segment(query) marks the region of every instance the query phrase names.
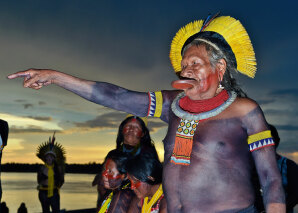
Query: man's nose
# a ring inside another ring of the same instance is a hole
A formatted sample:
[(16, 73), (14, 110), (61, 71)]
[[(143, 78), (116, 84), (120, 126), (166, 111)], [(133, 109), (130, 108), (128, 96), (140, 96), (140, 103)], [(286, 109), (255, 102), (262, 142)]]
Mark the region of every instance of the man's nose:
[(190, 78), (192, 75), (192, 70), (190, 66), (185, 67), (182, 71), (181, 70), (180, 76), (185, 77), (186, 77)]

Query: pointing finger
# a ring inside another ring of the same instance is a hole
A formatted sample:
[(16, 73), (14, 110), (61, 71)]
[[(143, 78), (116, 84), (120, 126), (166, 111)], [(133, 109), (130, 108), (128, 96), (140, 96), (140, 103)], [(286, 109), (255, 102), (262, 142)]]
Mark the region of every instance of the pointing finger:
[(25, 71), (20, 71), (22, 72), (18, 72), (7, 76), (8, 79), (14, 79), (20, 77), (30, 77), (30, 73), (29, 73)]

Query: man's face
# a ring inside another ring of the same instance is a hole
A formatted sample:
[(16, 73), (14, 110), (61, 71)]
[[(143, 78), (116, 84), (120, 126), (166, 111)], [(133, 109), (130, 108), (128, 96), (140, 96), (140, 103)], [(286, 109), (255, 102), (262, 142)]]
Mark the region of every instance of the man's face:
[(48, 165), (52, 165), (54, 161), (55, 157), (51, 154), (47, 154), (45, 157), (45, 163)]
[(129, 145), (133, 147), (137, 146), (140, 142), (140, 141), (144, 134), (143, 135), (141, 124), (136, 120), (138, 119), (133, 118), (127, 122), (124, 126), (123, 129), (123, 133), (122, 131), (124, 138), (124, 144)]
[(148, 196), (150, 192), (150, 185), (137, 179), (137, 178), (129, 174), (128, 173), (128, 177), (131, 183), (131, 188), (139, 199), (140, 199), (144, 198)]
[(186, 51), (181, 62), (182, 71), (180, 76), (196, 80), (192, 82), (193, 87), (184, 89), (185, 93), (190, 99), (195, 100), (208, 99), (214, 97), (219, 83), (219, 78), (218, 74), (212, 66), (211, 66), (207, 52), (204, 46), (194, 46), (189, 47)]
[(102, 173), (103, 180), (104, 184), (104, 187), (107, 189), (115, 189), (119, 187), (120, 187), (124, 177), (124, 175), (121, 175), (118, 170), (116, 164), (113, 160), (109, 159), (108, 158), (104, 165), (104, 170)]

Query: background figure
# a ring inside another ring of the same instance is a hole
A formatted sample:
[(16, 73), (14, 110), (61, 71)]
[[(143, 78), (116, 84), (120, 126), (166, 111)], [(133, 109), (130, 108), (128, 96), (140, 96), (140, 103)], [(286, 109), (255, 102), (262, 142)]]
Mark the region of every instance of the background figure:
[[(116, 142), (116, 149), (122, 152), (127, 153), (132, 156), (135, 156), (141, 154), (148, 153), (152, 153), (158, 160), (158, 155), (155, 147), (150, 135), (149, 129), (147, 127), (147, 117), (140, 118), (140, 117), (129, 114), (121, 123), (119, 126), (118, 131)], [(108, 192), (104, 187), (103, 180), (100, 172), (100, 175), (96, 175), (93, 181), (92, 186), (97, 185), (98, 197), (98, 204), (99, 206), (102, 202), (103, 195)]]
[(8, 123), (5, 121), (0, 119), (0, 203), (2, 198), (2, 193), (1, 176), (1, 165), (2, 153), (4, 148), (7, 144), (8, 135), (9, 131)]
[[(293, 161), (281, 155), (276, 152), (276, 157), (279, 170), (281, 173), (282, 179), (282, 183), (285, 191), (286, 201), (286, 205), (287, 213), (293, 213), (293, 210), (295, 206), (298, 202), (298, 165)], [(277, 149), (279, 145), (280, 141), (280, 138), (277, 130), (275, 126), (269, 124), (270, 129), (272, 134), (272, 136), (275, 142), (275, 149)]]
[(116, 141), (117, 145), (117, 149), (127, 153), (130, 153), (132, 155), (136, 155), (148, 152), (149, 152), (153, 153), (158, 159), (158, 155), (155, 147), (150, 135), (149, 129), (147, 127), (147, 118), (139, 118), (141, 117), (131, 115), (121, 122), (120, 127), (119, 125), (118, 133)]
[(7, 207), (6, 202), (2, 202), (0, 205), (0, 213), (9, 213), (9, 208)]
[(65, 155), (65, 151), (61, 144), (55, 143), (55, 132), (53, 136), (49, 141), (42, 144), (37, 148), (37, 156), (46, 163), (39, 169), (37, 176), (39, 194), (39, 199), (41, 203), (43, 213), (50, 213), (50, 206), (53, 213), (60, 213), (60, 199), (59, 190), (64, 182), (64, 175)]
[(130, 208), (128, 212), (131, 213), (143, 212), (166, 213), (167, 211), (167, 204), (164, 195), (162, 187), (162, 165), (158, 158), (157, 158), (151, 153), (144, 153), (144, 154), (136, 156), (128, 161), (127, 168), (128, 176), (131, 182), (131, 189), (135, 192), (136, 196), (133, 200)]
[(126, 165), (129, 155), (119, 150), (116, 149), (109, 152), (106, 157), (103, 166), (102, 173), (102, 177), (104, 186), (108, 191), (105, 196), (103, 201), (100, 206), (97, 212), (102, 213), (120, 213), (127, 212), (131, 202), (132, 198), (135, 196), (133, 192), (130, 188), (130, 183), (127, 177), (126, 170)]
[(28, 212), (26, 207), (25, 203), (21, 203), (20, 207), (18, 209), (17, 213), (27, 213)]

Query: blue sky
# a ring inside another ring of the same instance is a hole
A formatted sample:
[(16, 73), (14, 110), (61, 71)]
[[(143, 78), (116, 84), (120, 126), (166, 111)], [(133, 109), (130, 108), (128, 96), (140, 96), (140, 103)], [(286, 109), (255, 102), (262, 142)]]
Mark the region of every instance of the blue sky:
[[(22, 88), (22, 80), (7, 80), (6, 75), (29, 68), (49, 68), (58, 70), (86, 79), (110, 82), (132, 90), (145, 91), (154, 91), (162, 89), (171, 89), (170, 82), (176, 79), (168, 57), (171, 40), (179, 28), (192, 21), (205, 18), (208, 14), (220, 11), (222, 15), (229, 15), (241, 21), (251, 38), (257, 56), (258, 70), (254, 80), (237, 74), (239, 81), (246, 92), (261, 105), (268, 122), (275, 124), (281, 136), (280, 152), (298, 162), (298, 146), (296, 140), (298, 133), (297, 115), (298, 87), (296, 82), (298, 78), (296, 58), (298, 47), (296, 40), (298, 36), (298, 19), (296, 13), (298, 2), (287, 0), (282, 2), (264, 1), (251, 1), (247, 2), (231, 1), (131, 1), (67, 0), (52, 1), (22, 0), (0, 1), (0, 95), (2, 100), (0, 104), (0, 117), (8, 121), (11, 128), (8, 144), (4, 151), (3, 162), (40, 162), (35, 155), (36, 146), (49, 138), (56, 129), (57, 141), (64, 145), (68, 154), (67, 161), (73, 163), (101, 162), (105, 154), (115, 146), (115, 139), (118, 125), (126, 115), (89, 102), (62, 89), (51, 85), (38, 91)], [(152, 131), (152, 137), (159, 148), (159, 154), (163, 155), (161, 142), (166, 133), (166, 125), (157, 119), (149, 119), (149, 127)]]

